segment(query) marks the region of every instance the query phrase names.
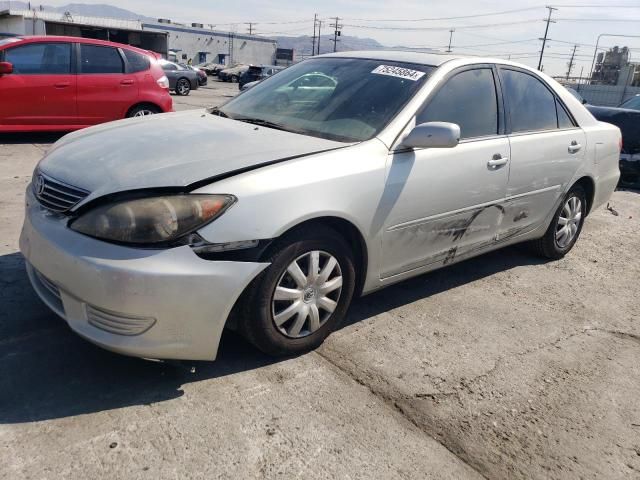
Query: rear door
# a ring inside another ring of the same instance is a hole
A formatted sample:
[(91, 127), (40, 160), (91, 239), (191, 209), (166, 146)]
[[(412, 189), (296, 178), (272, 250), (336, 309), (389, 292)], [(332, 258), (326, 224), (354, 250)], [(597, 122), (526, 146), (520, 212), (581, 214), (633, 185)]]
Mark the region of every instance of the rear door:
[(119, 49), (107, 46), (79, 43), (77, 47), (78, 51), (78, 115), (88, 124), (95, 124), (124, 118), (128, 109), (135, 103), (138, 97), (138, 87), (135, 74), (125, 74), (125, 64), (123, 55)]
[(0, 53), (2, 60), (13, 64), (13, 73), (0, 76), (0, 125), (48, 126), (73, 125), (78, 123), (76, 117), (76, 78), (72, 71), (72, 44), (64, 42), (39, 42), (23, 44), (8, 48)]
[(586, 149), (586, 138), (584, 132), (577, 125), (553, 90), (539, 78), (530, 72), (512, 67), (500, 67), (500, 73), (507, 110), (507, 126), (511, 149), (511, 156), (507, 197), (507, 208), (500, 232), (499, 239), (518, 235), (537, 228), (557, 206), (563, 191), (583, 161)]

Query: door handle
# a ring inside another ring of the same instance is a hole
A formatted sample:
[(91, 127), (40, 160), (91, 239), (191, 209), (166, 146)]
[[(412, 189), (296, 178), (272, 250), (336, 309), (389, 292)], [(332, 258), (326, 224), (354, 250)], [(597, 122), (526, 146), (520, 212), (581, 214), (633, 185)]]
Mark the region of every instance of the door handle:
[(573, 140), (575, 141), (572, 141), (568, 148), (568, 152), (574, 154), (572, 153), (577, 153), (582, 147), (581, 145), (577, 143), (577, 141)]
[(54, 86), (56, 88), (66, 88), (70, 86), (70, 82), (58, 82), (60, 83), (55, 83)]
[(122, 86), (123, 85), (133, 85), (134, 81), (130, 79), (125, 79), (120, 82)]
[(509, 157), (503, 157), (499, 154), (495, 154), (492, 159), (487, 162), (488, 167), (494, 169), (504, 165), (509, 161)]

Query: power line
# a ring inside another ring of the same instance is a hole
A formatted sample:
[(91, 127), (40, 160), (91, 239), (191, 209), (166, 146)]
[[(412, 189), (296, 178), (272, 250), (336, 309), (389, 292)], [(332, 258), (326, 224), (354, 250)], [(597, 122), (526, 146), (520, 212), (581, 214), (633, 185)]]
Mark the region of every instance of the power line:
[(560, 5), (554, 4), (553, 7), (564, 8), (630, 8), (628, 9), (640, 8), (640, 6), (622, 5), (611, 5), (605, 4), (593, 5)]
[(317, 18), (317, 13), (315, 13), (314, 16), (313, 34), (312, 43), (312, 55), (316, 54), (315, 53), (316, 34)]
[(451, 20), (474, 18), (502, 15), (526, 11), (539, 10), (540, 7), (530, 7), (526, 8), (523, 8), (489, 13), (449, 17), (440, 17), (412, 19), (389, 19), (345, 18), (346, 20), (372, 22), (380, 21), (381, 22), (415, 22), (428, 21)]
[(449, 30), (450, 34), (449, 38), (449, 42), (448, 47), (446, 51), (447, 53), (451, 53), (452, 51), (451, 46), (452, 42), (452, 38), (454, 31), (455, 33), (455, 28), (454, 30), (453, 28)]
[(551, 18), (553, 11), (558, 9), (550, 6), (545, 7), (549, 10), (548, 17), (545, 21), (546, 21), (546, 25), (542, 46), (540, 53), (539, 63), (537, 69), (541, 71), (542, 65), (543, 56), (548, 34), (549, 27), (550, 23), (555, 23), (555, 21), (552, 21)]
[(632, 22), (640, 22), (640, 19), (636, 18), (637, 19), (607, 18), (558, 18), (557, 21), (574, 22)]
[(333, 47), (333, 51), (336, 52), (337, 51), (338, 37), (341, 36), (341, 31), (342, 25), (339, 24), (340, 17), (335, 17), (335, 23), (328, 26), (333, 27), (334, 27), (334, 37), (332, 40), (334, 45)]
[(574, 60), (576, 52), (578, 45), (574, 45), (570, 60), (569, 60), (566, 78), (568, 80), (571, 74), (572, 69), (574, 65)]
[[(450, 29), (452, 27), (404, 27), (382, 26), (357, 25), (353, 24), (344, 24), (343, 26), (354, 28), (378, 30), (401, 31), (445, 31)], [(531, 23), (531, 20), (523, 20), (523, 21), (486, 24), (465, 25), (461, 26), (455, 26), (456, 30), (465, 29), (465, 30), (470, 29), (495, 27), (504, 26), (511, 26), (521, 24), (527, 24)]]

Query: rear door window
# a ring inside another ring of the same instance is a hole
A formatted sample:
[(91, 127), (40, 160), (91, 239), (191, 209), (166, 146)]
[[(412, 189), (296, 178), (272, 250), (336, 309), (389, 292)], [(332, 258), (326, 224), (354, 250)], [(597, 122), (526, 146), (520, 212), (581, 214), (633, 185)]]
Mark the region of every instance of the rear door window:
[(128, 65), (128, 73), (134, 73), (144, 71), (150, 68), (150, 62), (149, 58), (145, 55), (127, 49), (123, 49), (124, 54), (126, 58)]
[(554, 96), (548, 88), (539, 80), (532, 75), (518, 71), (502, 69), (502, 77), (504, 81), (504, 91), (508, 100), (512, 132), (528, 132), (554, 129), (558, 128), (558, 121), (556, 111), (556, 101)]
[(575, 126), (571, 118), (566, 111), (562, 104), (556, 98), (556, 106), (558, 122), (558, 128), (562, 129), (571, 128)]
[(84, 44), (80, 44), (80, 73), (85, 74), (115, 74), (124, 72), (124, 66), (122, 58), (117, 49), (110, 47)]
[(476, 68), (478, 69), (467, 70), (457, 74), (447, 81), (437, 92), (423, 111), (417, 115), (417, 124), (428, 122), (447, 122), (454, 123), (460, 126), (462, 139), (494, 135), (498, 134), (498, 109), (496, 89), (492, 68)]
[(14, 74), (67, 74), (71, 73), (71, 43), (32, 43), (4, 50), (4, 61), (12, 63)]

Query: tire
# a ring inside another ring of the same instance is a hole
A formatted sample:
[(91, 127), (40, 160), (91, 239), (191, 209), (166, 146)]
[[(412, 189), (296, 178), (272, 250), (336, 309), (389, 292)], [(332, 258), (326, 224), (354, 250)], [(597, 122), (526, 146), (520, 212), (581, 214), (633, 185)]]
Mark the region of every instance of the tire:
[(175, 93), (180, 96), (188, 96), (191, 90), (191, 86), (190, 81), (186, 78), (181, 78), (177, 80), (175, 88)]
[[(587, 204), (585, 190), (579, 185), (574, 185), (564, 198), (557, 210), (544, 236), (529, 243), (535, 253), (540, 256), (551, 259), (561, 259), (573, 248), (581, 232), (586, 215), (586, 208)], [(565, 234), (560, 233), (564, 229)], [(568, 225), (566, 228), (562, 225)]]
[[(293, 232), (273, 245), (265, 260), (272, 264), (255, 279), (240, 300), (241, 304), (238, 321), (239, 331), (254, 345), (263, 352), (273, 356), (287, 356), (299, 354), (317, 348), (343, 321), (352, 300), (356, 279), (355, 269), (351, 251), (347, 244), (337, 232), (328, 228), (308, 227)], [(302, 284), (296, 282), (290, 272), (293, 262), (297, 263), (302, 277), (296, 277), (308, 283), (309, 270), (314, 255), (317, 251), (319, 269), (315, 282)], [(287, 300), (276, 300), (276, 288), (287, 295)], [(323, 273), (328, 269), (327, 282), (323, 281)], [(293, 291), (297, 291), (295, 299), (288, 298)], [(331, 268), (331, 259), (337, 264)], [(327, 306), (334, 309), (330, 313)]]
[(126, 118), (138, 117), (151, 115), (161, 113), (161, 111), (158, 107), (151, 105), (139, 105), (134, 107), (127, 113)]
[(239, 83), (239, 77), (235, 75), (232, 75), (230, 79), (231, 83)]

